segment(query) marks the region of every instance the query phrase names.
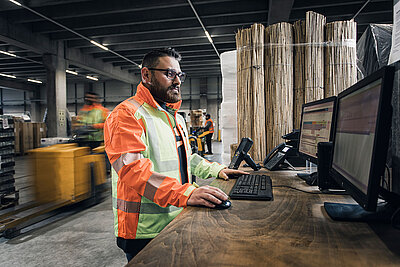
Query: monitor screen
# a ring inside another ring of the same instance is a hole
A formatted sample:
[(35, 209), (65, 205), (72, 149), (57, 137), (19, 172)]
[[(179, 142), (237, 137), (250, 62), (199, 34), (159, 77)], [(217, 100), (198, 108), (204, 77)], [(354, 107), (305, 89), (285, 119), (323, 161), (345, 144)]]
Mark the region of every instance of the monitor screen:
[(352, 86), (338, 96), (336, 121), (334, 135), (332, 163), (332, 175), (339, 184), (341, 184), (364, 209), (371, 210), (375, 210), (378, 195), (380, 178), (383, 173), (385, 167), (389, 135), (391, 123), (391, 96), (393, 80), (393, 73), (387, 69), (383, 69)]
[(379, 99), (381, 89), (382, 79), (380, 79), (340, 99), (340, 110), (338, 114), (334, 151), (332, 166), (335, 170), (345, 177), (348, 181), (357, 186), (363, 193), (367, 194), (369, 175), (373, 150), (374, 139), (376, 128), (376, 122), (378, 113)]
[(326, 99), (313, 102), (303, 105), (301, 123), (300, 137), (299, 144), (299, 152), (309, 160), (316, 163), (317, 157), (317, 146), (319, 142), (327, 142), (331, 141), (331, 137), (332, 123), (333, 118), (335, 109), (336, 97), (331, 97)]

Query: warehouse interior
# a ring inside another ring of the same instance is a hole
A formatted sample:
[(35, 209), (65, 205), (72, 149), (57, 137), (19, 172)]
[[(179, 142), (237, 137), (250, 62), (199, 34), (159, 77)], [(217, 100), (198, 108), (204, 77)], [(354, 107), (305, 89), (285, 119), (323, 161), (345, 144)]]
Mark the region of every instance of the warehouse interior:
[[(179, 67), (188, 75), (181, 87), (182, 103), (180, 110), (189, 129), (204, 127), (206, 113), (210, 114), (214, 124), (213, 155), (204, 155), (205, 144), (203, 139), (196, 147), (208, 161), (229, 165), (242, 137), (251, 137), (255, 144), (250, 153), (256, 163), (262, 164), (264, 157), (277, 145), (284, 141), (280, 138), (269, 141), (265, 137), (268, 127), (260, 134), (255, 125), (248, 122), (268, 120), (267, 115), (256, 110), (270, 108), (263, 95), (259, 103), (258, 93), (242, 99), (239, 92), (240, 79), (246, 80), (250, 89), (256, 87), (252, 81), (267, 79), (267, 73), (240, 76), (240, 66), (250, 54), (239, 54), (254, 48), (239, 38), (241, 33), (257, 24), (266, 27), (280, 23), (294, 25), (298, 21), (308, 19), (307, 11), (324, 15), (324, 25), (338, 21), (352, 21), (356, 27), (355, 34), (357, 46), (347, 45), (357, 51), (357, 69), (352, 84), (361, 79), (359, 51), (367, 32), (373, 32), (375, 25), (389, 26), (391, 36), (396, 1), (388, 0), (187, 0), (167, 1), (85, 0), (0, 0), (0, 107), (5, 117), (2, 124), (5, 132), (5, 142), (12, 140), (12, 165), (12, 189), (1, 194), (0, 229), (2, 236), (0, 240), (0, 265), (9, 266), (49, 266), (60, 263), (67, 266), (85, 265), (90, 266), (119, 266), (127, 264), (124, 252), (116, 246), (113, 225), (110, 167), (104, 149), (98, 152), (88, 148), (67, 146), (60, 147), (66, 157), (82, 156), (91, 167), (83, 171), (90, 181), (85, 187), (89, 194), (101, 184), (100, 196), (78, 197), (40, 213), (31, 223), (22, 222), (23, 227), (7, 232), (4, 227), (6, 211), (37, 201), (47, 201), (49, 192), (40, 193), (39, 185), (48, 190), (52, 175), (60, 175), (48, 169), (53, 168), (68, 171), (70, 159), (58, 161), (51, 150), (47, 157), (41, 158), (43, 149), (72, 142), (78, 114), (85, 104), (85, 92), (95, 92), (103, 106), (112, 112), (118, 104), (134, 95), (141, 80), (142, 57), (151, 50), (172, 47), (183, 56)], [(173, 260), (167, 264), (145, 259), (152, 251), (142, 255), (135, 263), (141, 266), (186, 266), (190, 264), (214, 266), (224, 266), (220, 261), (208, 261), (199, 255), (199, 260), (171, 256)], [(389, 244), (400, 235), (397, 230), (390, 241), (379, 239), (392, 258), (386, 255), (384, 264), (400, 264), (400, 251)], [(390, 49), (380, 48), (376, 40), (378, 62), (362, 62), (377, 69), (388, 64), (379, 65), (385, 54), (389, 57)], [(297, 129), (296, 118), (290, 117), (290, 128), (280, 129), (275, 135), (281, 136)], [(276, 260), (267, 261), (272, 264), (296, 265), (295, 258), (280, 262), (278, 255)], [(393, 132), (391, 137), (394, 154), (399, 152), (398, 142), (394, 141), (399, 132)], [(307, 240), (292, 242), (289, 247), (306, 247)], [(293, 68), (287, 79), (296, 80), (298, 71)], [(197, 180), (200, 186), (212, 183), (215, 179)], [(179, 248), (179, 237), (173, 236), (170, 241)], [(293, 91), (296, 87), (295, 81), (291, 84), (281, 84)], [(294, 40), (290, 47), (291, 53), (296, 53), (297, 47)], [(158, 241), (168, 245), (164, 234)], [(239, 107), (255, 105), (254, 110)], [(390, 168), (394, 180), (398, 173)], [(41, 174), (44, 178), (42, 183), (36, 181)], [(260, 66), (252, 63), (250, 69), (256, 69)], [(241, 262), (228, 266), (246, 266)], [(324, 41), (322, 50), (330, 46)], [(264, 266), (262, 262), (253, 262), (257, 266)], [(289, 36), (295, 40), (293, 29)], [(361, 256), (361, 264), (368, 259)], [(398, 164), (393, 159), (393, 169)], [(207, 215), (199, 218), (207, 221)], [(11, 202), (3, 202), (11, 197)], [(375, 227), (372, 232), (380, 232)], [(291, 65), (296, 59), (294, 54)]]

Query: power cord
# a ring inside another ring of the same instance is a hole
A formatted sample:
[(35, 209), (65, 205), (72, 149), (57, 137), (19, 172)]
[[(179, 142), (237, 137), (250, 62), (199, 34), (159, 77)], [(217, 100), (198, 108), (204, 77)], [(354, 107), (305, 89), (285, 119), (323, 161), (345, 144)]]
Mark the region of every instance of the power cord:
[(287, 188), (298, 191), (310, 194), (324, 194), (321, 192), (311, 192), (299, 189), (291, 186), (283, 185), (274, 185), (271, 187), (275, 188), (274, 187), (280, 188), (278, 187), (283, 188)]
[(398, 208), (393, 214), (391, 218), (391, 224), (393, 228), (400, 230), (400, 208)]

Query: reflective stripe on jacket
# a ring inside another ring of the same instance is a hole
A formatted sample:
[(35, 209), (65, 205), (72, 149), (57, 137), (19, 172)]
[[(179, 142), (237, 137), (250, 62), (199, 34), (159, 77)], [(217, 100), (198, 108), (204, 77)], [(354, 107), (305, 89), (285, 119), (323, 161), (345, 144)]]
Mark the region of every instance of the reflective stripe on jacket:
[(210, 133), (214, 133), (214, 125), (212, 120), (211, 119), (207, 119), (209, 120), (206, 120), (206, 127), (207, 129), (207, 124), (210, 123), (210, 127), (209, 125), (208, 130)]
[[(112, 189), (115, 235), (127, 239), (134, 239), (153, 238), (171, 221), (178, 215), (187, 204), (188, 199), (195, 188), (191, 183), (191, 173), (201, 178), (207, 178), (211, 176), (217, 176), (219, 171), (225, 167), (217, 163), (211, 163), (196, 154), (191, 155), (191, 151), (185, 121), (177, 112), (181, 103), (171, 104), (167, 107), (173, 114), (163, 109), (156, 103), (148, 89), (139, 83), (136, 95), (124, 101), (115, 108), (106, 121), (105, 126), (105, 149), (113, 167), (112, 174)], [(183, 184), (180, 172), (180, 163), (174, 130), (175, 126), (180, 131), (186, 151), (189, 183)]]
[(90, 126), (98, 130), (97, 131), (97, 132), (90, 133), (88, 138), (92, 141), (103, 141), (103, 132), (104, 122), (109, 114), (109, 110), (101, 105), (96, 103), (92, 105), (84, 105), (84, 106), (79, 112), (78, 117), (77, 119), (79, 123), (84, 125), (86, 126)]

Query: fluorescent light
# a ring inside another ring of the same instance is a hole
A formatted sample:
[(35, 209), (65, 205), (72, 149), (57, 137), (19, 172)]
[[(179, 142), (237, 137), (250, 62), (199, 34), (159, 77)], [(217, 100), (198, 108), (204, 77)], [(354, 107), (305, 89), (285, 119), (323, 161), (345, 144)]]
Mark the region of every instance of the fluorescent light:
[(78, 75), (78, 73), (74, 71), (68, 70), (66, 70), (66, 74), (67, 73), (75, 75)]
[(8, 0), (11, 2), (19, 6), (22, 6), (20, 3), (14, 0)]
[(210, 43), (213, 43), (213, 41), (209, 33), (207, 32), (209, 31), (205, 31), (205, 33)]
[(6, 74), (0, 73), (0, 77), (1, 76), (12, 78), (16, 78), (16, 76)]
[(103, 49), (104, 50), (108, 51), (109, 49), (106, 47), (92, 40), (90, 42), (95, 45)]
[(92, 79), (90, 80), (98, 81), (98, 78), (90, 76), (86, 76), (87, 79)]
[(18, 57), (16, 55), (5, 51), (1, 51), (0, 49), (0, 53), (10, 56), (14, 57)]
[(31, 79), (27, 79), (27, 81), (35, 83), (42, 84), (42, 81)]

